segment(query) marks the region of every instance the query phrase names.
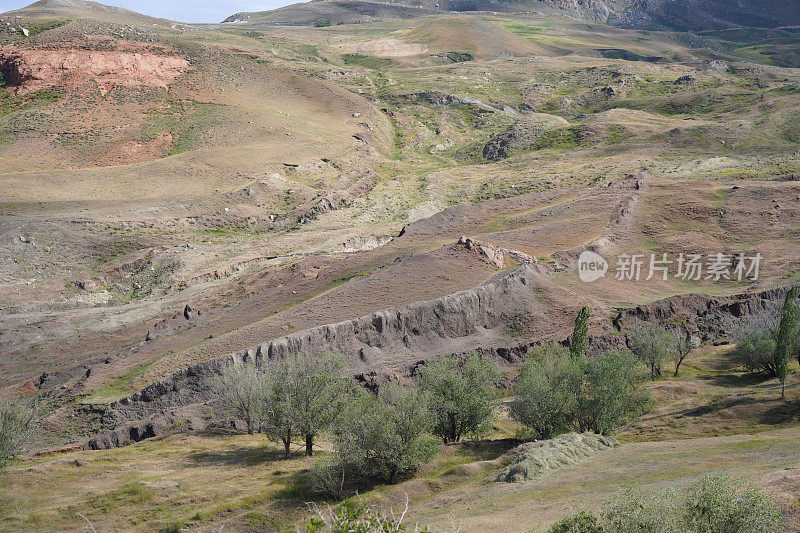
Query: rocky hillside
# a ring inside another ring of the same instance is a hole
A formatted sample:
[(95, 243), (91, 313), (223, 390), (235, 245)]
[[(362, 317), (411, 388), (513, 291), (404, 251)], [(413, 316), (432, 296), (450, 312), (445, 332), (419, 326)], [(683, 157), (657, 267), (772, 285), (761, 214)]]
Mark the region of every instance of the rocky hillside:
[[(412, 375), (417, 367), (429, 359), (444, 354), (477, 352), (492, 357), (503, 366), (518, 364), (530, 348), (538, 344), (539, 340), (515, 344), (506, 337), (508, 325), (523, 313), (532, 320), (550, 320), (536, 301), (537, 281), (541, 275), (540, 267), (527, 264), (500, 276), (483, 285), (436, 299), (379, 311), (355, 319), (308, 329), (180, 370), (130, 396), (101, 408), (103, 425), (108, 429), (90, 439), (84, 446), (93, 449), (104, 449), (123, 445), (161, 434), (176, 423), (198, 430), (210, 423), (209, 383), (224, 367), (250, 361), (258, 365), (293, 354), (314, 355), (332, 351), (348, 356), (348, 370), (365, 386), (374, 388), (384, 383)], [(699, 344), (725, 342), (726, 331), (734, 321), (762, 309), (777, 307), (787, 294), (784, 288), (757, 293), (746, 293), (728, 297), (715, 297), (696, 294), (680, 295), (623, 311), (613, 322), (619, 329), (632, 320), (668, 323), (679, 317)], [(596, 353), (609, 348), (625, 346), (625, 337), (609, 327), (605, 332), (594, 328), (589, 343), (589, 351)]]
[(320, 25), (343, 23), (366, 22), (389, 18), (406, 18), (425, 13), (488, 11), (506, 13), (537, 12), (566, 15), (587, 21), (607, 23), (618, 26), (648, 29), (671, 29), (685, 31), (704, 31), (744, 27), (767, 28), (800, 24), (800, 0), (743, 0), (734, 4), (725, 0), (518, 0), (508, 2), (497, 0), (424, 0), (420, 2), (397, 0), (384, 3), (353, 1), (313, 1), (264, 12), (238, 13), (226, 19), (223, 23), (231, 23)]

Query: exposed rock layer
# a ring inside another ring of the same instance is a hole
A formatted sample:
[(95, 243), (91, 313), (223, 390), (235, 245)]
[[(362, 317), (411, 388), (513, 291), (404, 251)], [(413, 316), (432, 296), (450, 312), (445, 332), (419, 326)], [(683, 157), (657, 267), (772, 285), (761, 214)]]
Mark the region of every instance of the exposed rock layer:
[(67, 48), (43, 49), (29, 49), (11, 45), (0, 49), (0, 71), (17, 94), (24, 94), (44, 88), (59, 86), (73, 87), (82, 84), (87, 80), (93, 80), (105, 91), (116, 85), (165, 87), (186, 70), (189, 64), (187, 60), (174, 54), (158, 54), (147, 51), (108, 51)]
[[(522, 315), (544, 321), (549, 319), (546, 309), (535, 301), (540, 274), (537, 265), (525, 265), (497, 277), (486, 284), (429, 301), (420, 302), (380, 311), (355, 319), (305, 330), (183, 369), (104, 409), (103, 423), (109, 429), (91, 439), (86, 446), (92, 448), (107, 448), (158, 435), (177, 422), (188, 428), (202, 428), (210, 422), (208, 380), (229, 365), (253, 362), (258, 365), (293, 354), (317, 355), (329, 350), (347, 355), (350, 373), (365, 386), (375, 388), (387, 381), (411, 374), (417, 366), (430, 358), (445, 354), (476, 352), (493, 358), (502, 365), (518, 366), (530, 348), (542, 341), (537, 339), (514, 343), (509, 341), (505, 328)], [(617, 328), (634, 319), (662, 322), (680, 315), (694, 334), (710, 342), (721, 340), (732, 321), (760, 309), (778, 306), (785, 296), (786, 288), (757, 293), (749, 293), (728, 297), (715, 297), (693, 294), (677, 296), (624, 311), (614, 321)], [(606, 333), (589, 337), (589, 350), (593, 353), (625, 346), (625, 335)]]

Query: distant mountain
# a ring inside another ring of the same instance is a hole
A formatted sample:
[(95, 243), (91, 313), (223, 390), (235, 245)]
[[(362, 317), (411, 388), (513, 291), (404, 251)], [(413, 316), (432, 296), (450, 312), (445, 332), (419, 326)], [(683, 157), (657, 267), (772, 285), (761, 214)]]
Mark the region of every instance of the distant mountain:
[(321, 0), (295, 4), (271, 11), (244, 13), (238, 13), (227, 18), (223, 23), (284, 24), (328, 24), (366, 22), (388, 18), (406, 18), (427, 13), (478, 11), (513, 12), (540, 11), (571, 16), (582, 20), (600, 22), (625, 27), (648, 29), (671, 29), (687, 31), (717, 30), (744, 27), (771, 28), (782, 26), (800, 25), (800, 0), (397, 0), (385, 2)]
[(156, 18), (118, 7), (105, 5), (97, 2), (82, 0), (39, 0), (29, 6), (2, 14), (6, 16), (17, 16), (37, 18), (82, 18), (124, 24), (142, 24), (165, 23), (170, 21), (164, 19)]

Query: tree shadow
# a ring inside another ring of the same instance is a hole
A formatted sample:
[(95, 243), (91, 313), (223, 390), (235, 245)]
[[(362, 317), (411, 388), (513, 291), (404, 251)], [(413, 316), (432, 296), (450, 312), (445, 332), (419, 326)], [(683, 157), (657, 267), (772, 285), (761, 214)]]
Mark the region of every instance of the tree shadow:
[(800, 422), (800, 400), (791, 400), (782, 402), (767, 410), (762, 416), (760, 421), (765, 424), (775, 425), (776, 424), (784, 424), (794, 422)]
[(700, 380), (714, 386), (723, 387), (749, 387), (761, 385), (775, 378), (763, 372), (753, 373), (725, 373), (697, 376)]
[(255, 447), (239, 447), (226, 450), (194, 452), (188, 455), (186, 459), (192, 466), (235, 465), (246, 465), (251, 466), (269, 462), (281, 461), (286, 459), (283, 450), (272, 448), (265, 446), (259, 446)]
[(502, 438), (504, 439), (482, 440), (462, 441), (453, 445), (461, 448), (461, 450), (474, 456), (476, 460), (480, 461), (496, 459), (511, 449), (526, 441), (513, 438)]

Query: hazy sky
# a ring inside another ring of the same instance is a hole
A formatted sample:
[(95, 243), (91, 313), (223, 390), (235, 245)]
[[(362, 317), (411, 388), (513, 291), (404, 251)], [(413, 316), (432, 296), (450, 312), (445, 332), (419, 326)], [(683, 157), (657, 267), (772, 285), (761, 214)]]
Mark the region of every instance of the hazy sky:
[[(246, 11), (260, 11), (272, 9), (297, 2), (302, 0), (229, 0), (225, 1), (213, 0), (106, 0), (99, 3), (121, 7), (156, 17), (161, 17), (186, 22), (219, 22), (231, 14)], [(36, 0), (0, 0), (0, 13), (27, 6)]]

